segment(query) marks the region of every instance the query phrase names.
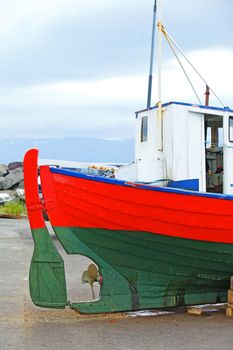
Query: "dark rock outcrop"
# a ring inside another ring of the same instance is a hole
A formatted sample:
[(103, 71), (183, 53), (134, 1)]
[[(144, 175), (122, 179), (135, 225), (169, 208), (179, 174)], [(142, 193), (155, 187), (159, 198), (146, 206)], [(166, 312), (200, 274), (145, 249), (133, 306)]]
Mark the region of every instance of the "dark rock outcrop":
[(7, 165), (1, 164), (0, 165), (0, 204), (1, 204), (14, 199), (19, 198), (24, 200), (24, 181), (23, 166), (22, 162), (12, 162)]
[(0, 178), (0, 188), (3, 190), (13, 189), (15, 185), (19, 184), (22, 180), (23, 182), (23, 169), (21, 168), (17, 168), (13, 170), (9, 172), (9, 173), (7, 176)]
[(11, 171), (14, 170), (18, 168), (22, 168), (23, 167), (23, 163), (21, 162), (12, 162), (8, 164), (8, 168), (10, 172)]
[(9, 174), (8, 166), (4, 164), (0, 164), (0, 177), (3, 177)]

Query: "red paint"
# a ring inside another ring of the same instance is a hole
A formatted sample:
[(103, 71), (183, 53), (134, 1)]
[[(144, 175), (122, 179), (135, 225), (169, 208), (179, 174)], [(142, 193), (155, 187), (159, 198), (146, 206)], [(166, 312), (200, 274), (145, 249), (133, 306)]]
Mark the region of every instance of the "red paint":
[(27, 210), (31, 228), (33, 229), (46, 227), (45, 224), (42, 212), (43, 206), (41, 202), (39, 197), (38, 184), (38, 172), (37, 167), (38, 153), (38, 149), (32, 149), (26, 153), (24, 159), (24, 171), (25, 193)]
[(53, 226), (76, 226), (84, 228), (103, 228), (113, 230), (122, 230), (145, 231), (160, 234), (198, 240), (228, 243), (233, 243), (233, 201), (206, 197), (146, 190), (141, 188), (116, 185), (79, 178), (71, 177), (59, 174), (51, 173), (49, 167), (41, 167), (41, 180), (44, 198), (52, 202), (48, 211), (49, 218)]
[(103, 284), (103, 276), (101, 275), (100, 274), (97, 278), (98, 283), (101, 285)]

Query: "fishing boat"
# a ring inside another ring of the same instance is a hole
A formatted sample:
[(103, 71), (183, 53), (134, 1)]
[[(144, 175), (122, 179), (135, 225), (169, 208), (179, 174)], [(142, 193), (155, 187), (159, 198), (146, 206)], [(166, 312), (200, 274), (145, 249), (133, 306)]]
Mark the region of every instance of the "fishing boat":
[[(205, 105), (174, 102), (162, 104), (160, 98), (157, 106), (151, 106), (151, 94), (153, 59), (152, 55), (149, 82), (147, 108), (136, 112), (135, 160), (130, 164), (122, 166), (117, 171), (115, 179), (85, 174), (72, 170), (45, 165), (39, 167), (42, 197), (38, 193), (38, 149), (32, 149), (27, 152), (24, 159), (25, 189), (27, 208), (34, 244), (34, 250), (30, 268), (30, 292), (33, 302), (40, 307), (64, 308), (68, 305), (82, 313), (97, 313), (159, 308), (207, 303), (226, 302), (230, 276), (233, 272), (233, 110), (226, 107), (210, 107), (206, 101)], [(57, 237), (67, 254), (79, 254), (90, 258), (93, 262), (83, 274), (83, 281), (91, 284), (99, 283), (100, 287), (99, 299), (74, 303), (68, 300), (67, 293), (64, 262), (52, 240), (44, 219), (45, 211)], [(169, 38), (162, 24), (158, 20), (158, 32)], [(153, 50), (156, 7), (155, 1), (152, 40)], [(209, 86), (205, 96), (208, 100)]]

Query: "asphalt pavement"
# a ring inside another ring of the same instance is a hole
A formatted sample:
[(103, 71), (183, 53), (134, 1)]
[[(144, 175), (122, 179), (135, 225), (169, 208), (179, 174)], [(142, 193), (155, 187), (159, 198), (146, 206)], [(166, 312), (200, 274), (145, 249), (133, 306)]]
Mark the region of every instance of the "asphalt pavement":
[[(69, 309), (61, 310), (42, 309), (35, 306), (31, 301), (28, 288), (28, 272), (33, 249), (33, 243), (27, 219), (16, 220), (6, 219), (0, 219), (0, 349), (53, 350), (93, 349), (98, 350), (129, 350), (133, 349), (144, 350), (150, 349), (193, 350), (232, 350), (232, 344), (233, 318), (226, 318), (224, 308), (216, 312), (208, 312), (201, 316), (188, 315), (186, 312), (169, 314), (141, 313), (141, 315), (124, 313), (93, 315), (81, 315), (77, 312)], [(91, 291), (88, 285), (83, 286), (80, 281), (82, 273), (88, 266), (90, 260), (79, 256), (67, 256), (57, 241), (54, 239), (58, 248), (65, 260), (69, 298), (73, 301), (90, 299)], [(97, 287), (95, 293), (99, 294)]]

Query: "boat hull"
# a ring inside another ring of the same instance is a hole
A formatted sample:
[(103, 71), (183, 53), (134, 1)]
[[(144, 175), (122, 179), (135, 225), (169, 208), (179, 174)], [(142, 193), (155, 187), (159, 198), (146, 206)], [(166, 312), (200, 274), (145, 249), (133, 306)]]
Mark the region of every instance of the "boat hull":
[[(170, 307), (203, 303), (226, 302), (229, 281), (233, 267), (233, 247), (230, 245), (215, 243), (189, 240), (152, 234), (147, 232), (125, 231), (113, 231), (101, 229), (93, 229), (54, 227), (57, 236), (68, 254), (82, 254), (94, 260), (98, 266), (103, 277), (103, 287), (109, 284), (111, 287), (109, 292), (112, 297), (111, 311), (133, 310), (151, 308)], [(127, 301), (127, 305), (114, 305), (114, 297)], [(106, 272), (110, 269), (113, 278), (106, 276)], [(121, 283), (125, 286), (123, 295)]]
[[(43, 203), (33, 196), (38, 189), (30, 185), (26, 174), (31, 177), (32, 167), (35, 171), (37, 151), (32, 149), (25, 157), (25, 185), (28, 210), (31, 227), (37, 252), (46, 263), (46, 258), (42, 253), (47, 251), (47, 269), (32, 272), (30, 280), (32, 301), (39, 306), (52, 307), (65, 307), (67, 304), (83, 313), (112, 312), (208, 303), (225, 302), (230, 277), (233, 270), (233, 241), (231, 218), (232, 201), (227, 199), (184, 194), (171, 191), (166, 192), (135, 187), (131, 184), (125, 184), (103, 181), (67, 172), (55, 171), (47, 167), (40, 167), (43, 199)], [(68, 254), (79, 254), (87, 256), (95, 262), (103, 279), (100, 289), (100, 295), (98, 301), (74, 303), (67, 301), (63, 262), (56, 249), (51, 247), (49, 234), (46, 230), (41, 216), (42, 210), (46, 210), (57, 237)], [(45, 283), (37, 282), (37, 288), (31, 288), (35, 279)], [(34, 265), (41, 262), (41, 258), (31, 260)], [(41, 235), (47, 238), (41, 241)], [(50, 277), (46, 276), (49, 270)]]

